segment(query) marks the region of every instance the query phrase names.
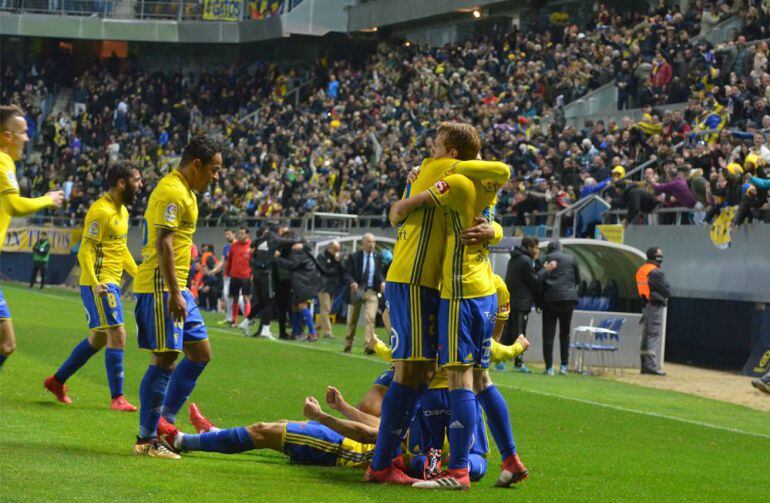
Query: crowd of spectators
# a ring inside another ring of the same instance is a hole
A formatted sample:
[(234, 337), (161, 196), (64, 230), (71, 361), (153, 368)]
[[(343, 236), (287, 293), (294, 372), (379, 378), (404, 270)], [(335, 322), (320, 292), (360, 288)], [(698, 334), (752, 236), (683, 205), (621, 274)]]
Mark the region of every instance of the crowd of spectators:
[[(218, 131), (230, 141), (220, 181), (199, 198), (200, 218), (207, 222), (235, 225), (255, 217), (297, 218), (311, 211), (338, 212), (369, 216), (382, 223), (391, 202), (401, 196), (408, 168), (419, 164), (430, 147), (432, 132), (440, 121), (456, 120), (475, 124), (483, 138), (482, 156), (503, 160), (514, 167), (514, 176), (501, 192), (497, 212), (504, 224), (548, 223), (545, 214), (528, 219), (525, 215), (562, 209), (581, 197), (609, 186), (610, 171), (618, 165), (626, 169), (655, 158), (658, 175), (666, 179), (663, 161), (707, 157), (714, 162), (695, 166), (708, 180), (732, 162), (745, 163), (746, 148), (738, 148), (744, 139), (727, 135), (731, 153), (724, 166), (711, 149), (722, 151), (720, 133), (698, 137), (692, 149), (678, 152), (673, 147), (696, 131), (737, 127), (749, 132), (770, 128), (770, 91), (766, 42), (755, 45), (753, 58), (735, 56), (750, 77), (713, 85), (690, 97), (682, 111), (661, 113), (648, 104), (642, 121), (586, 122), (582, 129), (566, 125), (561, 105), (612, 79), (614, 63), (622, 65), (624, 49), (615, 47), (641, 21), (651, 25), (653, 20), (704, 19), (667, 10), (645, 17), (638, 13), (611, 13), (602, 7), (591, 30), (555, 21), (546, 30), (500, 30), (460, 44), (438, 48), (382, 42), (364, 58), (321, 58), (311, 65), (287, 67), (259, 64), (198, 73), (166, 73), (145, 71), (133, 60), (106, 59), (75, 79), (73, 112), (52, 114), (35, 126), (39, 153), (19, 169), (23, 189), (36, 195), (61, 185), (67, 194), (66, 215), (76, 223), (101, 191), (105, 169), (118, 158), (129, 158), (142, 170), (145, 187), (131, 211), (133, 216), (141, 215), (153, 185), (175, 161), (191, 132)], [(32, 99), (25, 89), (45, 83), (8, 66), (3, 76), (3, 103)], [(634, 48), (661, 45), (636, 42), (629, 44), (630, 61), (644, 61)], [(723, 6), (745, 6), (743, 2), (727, 3)], [(727, 54), (743, 42), (739, 39)]]

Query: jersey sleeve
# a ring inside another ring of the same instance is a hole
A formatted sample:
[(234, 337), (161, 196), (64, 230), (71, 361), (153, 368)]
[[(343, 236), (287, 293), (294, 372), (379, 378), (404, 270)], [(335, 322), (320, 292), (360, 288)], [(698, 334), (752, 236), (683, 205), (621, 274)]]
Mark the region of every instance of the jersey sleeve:
[(172, 230), (178, 229), (181, 220), (182, 202), (180, 197), (176, 196), (166, 188), (158, 193), (152, 209), (152, 225)]
[(508, 165), (504, 163), (495, 161), (471, 160), (467, 161), (459, 161), (452, 167), (450, 171), (455, 174), (459, 174), (475, 180), (491, 180), (499, 184), (503, 184), (509, 181), (510, 177), (510, 169)]
[(498, 320), (506, 320), (509, 318), (510, 308), (510, 297), (509, 292), (503, 278), (497, 275), (494, 275), (494, 282), (497, 295), (498, 308), (497, 317)]
[(104, 215), (102, 211), (98, 208), (97, 204), (93, 204), (87, 213), (85, 218), (82, 237), (91, 241), (97, 242), (101, 242), (102, 240), (105, 229)]
[(20, 191), (18, 182), (16, 178), (14, 166), (9, 166), (3, 162), (0, 166), (0, 195), (11, 194), (18, 194)]
[(458, 210), (465, 208), (470, 195), (474, 189), (472, 181), (463, 175), (454, 174), (438, 181), (431, 187), (428, 190), (429, 195), (436, 205), (450, 208)]

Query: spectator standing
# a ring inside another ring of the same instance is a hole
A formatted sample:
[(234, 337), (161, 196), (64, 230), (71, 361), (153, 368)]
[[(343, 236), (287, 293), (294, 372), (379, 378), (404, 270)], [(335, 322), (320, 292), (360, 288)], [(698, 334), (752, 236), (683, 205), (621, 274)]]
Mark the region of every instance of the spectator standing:
[(328, 244), (325, 250), (318, 255), (316, 259), (320, 267), (323, 280), (321, 289), (318, 294), (320, 310), (319, 317), (321, 335), (325, 338), (333, 338), (330, 316), (332, 303), (341, 289), (344, 276), (344, 270), (339, 258), (340, 248), (339, 242), (335, 240)]
[(379, 295), (384, 289), (384, 279), (381, 254), (376, 251), (376, 242), (374, 234), (368, 233), (361, 238), (362, 249), (350, 255), (347, 266), (347, 278), (349, 282), (349, 295), (348, 302), (350, 311), (348, 315), (347, 332), (344, 348), (344, 353), (350, 353), (355, 337), (358, 321), (363, 307), (365, 319), (365, 355), (374, 353), (370, 348), (375, 332), (374, 332), (377, 310), (379, 302)]
[(44, 289), (48, 262), (49, 264), (51, 245), (47, 238), (47, 232), (43, 231), (33, 247), (33, 268), (30, 280), (29, 288), (33, 288), (36, 282), (37, 274), (40, 273), (40, 289)]
[[(542, 294), (542, 283), (535, 270), (535, 262), (539, 256), (539, 240), (532, 236), (525, 236), (522, 240), (521, 244), (513, 249), (507, 267), (505, 280), (510, 296), (510, 315), (500, 342), (506, 345), (511, 345), (519, 335), (526, 335), (528, 319), (533, 304)], [(515, 359), (514, 370), (525, 373), (531, 373), (530, 369), (523, 363), (523, 358), (520, 356)], [(505, 370), (505, 364), (501, 363), (495, 367), (499, 370)]]
[(233, 242), (227, 257), (227, 261), (225, 267), (225, 272), (230, 278), (229, 296), (232, 303), (232, 311), (231, 326), (238, 326), (238, 316), (240, 300), (241, 295), (243, 299), (244, 322), (246, 327), (248, 326), (248, 317), (250, 309), (251, 265), (250, 267), (251, 255), (251, 242), (249, 234), (249, 229), (245, 227), (240, 227), (238, 234), (238, 239)]
[(638, 293), (644, 303), (642, 323), (643, 327), (641, 347), (641, 373), (663, 376), (666, 374), (659, 367), (658, 356), (662, 339), (663, 319), (667, 302), (671, 295), (670, 287), (660, 267), (663, 259), (663, 250), (658, 247), (653, 247), (647, 250), (647, 261), (637, 271), (636, 278)]
[(538, 273), (544, 282), (543, 291), (543, 352), (546, 369), (545, 374), (554, 376), (553, 363), (553, 347), (557, 322), (559, 326), (559, 337), (561, 362), (559, 374), (567, 375), (569, 355), (569, 344), (572, 316), (578, 300), (577, 286), (580, 282), (580, 273), (574, 257), (570, 254), (563, 251), (561, 243), (555, 240), (548, 244), (545, 262), (546, 266)]
[[(292, 292), (291, 304), (292, 310), (291, 314), (292, 334), (293, 339), (313, 342), (318, 341), (312, 314), (309, 307), (311, 300), (317, 296), (322, 284), (319, 268), (306, 243), (298, 242), (291, 246), (291, 250), (288, 258), (276, 257), (277, 264), (289, 272)], [(308, 328), (308, 335), (306, 339), (303, 333), (303, 325)]]
[[(689, 186), (688, 182), (690, 166), (685, 164), (677, 166), (675, 173), (669, 173), (670, 180), (665, 183), (655, 183), (649, 179), (647, 180), (652, 188), (657, 193), (662, 193), (668, 196), (671, 207), (679, 207), (694, 208), (697, 202), (695, 196)], [(681, 224), (690, 224), (690, 219), (684, 215)]]
[(627, 210), (626, 218), (621, 222), (625, 227), (630, 223), (634, 223), (640, 214), (645, 215), (650, 213), (654, 210), (658, 203), (653, 194), (645, 190), (635, 183), (624, 180), (620, 180), (614, 184), (618, 202), (620, 207)]

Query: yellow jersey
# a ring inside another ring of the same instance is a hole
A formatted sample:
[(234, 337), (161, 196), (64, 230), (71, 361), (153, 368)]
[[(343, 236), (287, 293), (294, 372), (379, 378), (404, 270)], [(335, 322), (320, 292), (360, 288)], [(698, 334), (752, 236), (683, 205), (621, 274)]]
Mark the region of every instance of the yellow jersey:
[[(16, 176), (16, 168), (13, 159), (6, 153), (0, 151), (0, 197), (7, 194), (19, 194), (19, 185)], [(2, 200), (0, 203), (0, 252), (5, 241), (6, 234), (11, 221), (11, 214), (9, 210), (3, 206)]]
[(452, 299), (475, 298), (495, 294), (495, 288), (490, 276), (489, 243), (484, 243), (467, 246), (461, 242), (461, 230), (475, 225), (475, 216), (483, 216), (491, 223), (493, 216), (489, 209), (500, 187), (508, 181), (510, 172), (506, 164), (498, 163), (490, 163), (504, 166), (504, 171), (495, 176), (481, 180), (468, 178), (459, 174), (452, 174), (437, 182), (428, 191), (435, 204), (445, 210), (447, 222), (446, 229), (446, 247), (443, 257), (441, 298)]
[[(95, 274), (99, 283), (111, 283), (120, 285), (125, 262), (130, 254), (127, 247), (127, 237), (129, 222), (129, 215), (126, 207), (115, 201), (110, 194), (106, 193), (91, 205), (86, 215), (81, 243), (81, 248), (87, 245), (86, 240), (91, 245), (88, 251), (91, 255)], [(82, 270), (80, 278), (80, 285), (87, 286), (94, 286), (92, 277), (81, 263)]]
[[(443, 253), (445, 230), (446, 223), (443, 212), (435, 208), (426, 208), (412, 213), (398, 224), (396, 241), (393, 251), (393, 260), (387, 274), (387, 281), (423, 286), (439, 290), (441, 278), (441, 265), (435, 258)], [(457, 160), (449, 158), (435, 159), (428, 158), (423, 161), (417, 178), (406, 186), (403, 198), (423, 192), (445, 176), (447, 171)]]
[(510, 295), (504, 280), (498, 275), (492, 275), (492, 276), (497, 296), (498, 309), (496, 319), (499, 320), (508, 320), (510, 312)]
[[(139, 293), (151, 293), (156, 291), (155, 279), (160, 277), (156, 245), (157, 229), (161, 228), (174, 231), (173, 242), (175, 272), (179, 286), (183, 289), (186, 284), (191, 264), (191, 252), (198, 214), (198, 209), (196, 196), (181, 172), (175, 169), (160, 180), (150, 196), (144, 218), (143, 262), (139, 267), (134, 283), (134, 292)], [(163, 291), (168, 291), (167, 285), (160, 285)]]
[[(393, 252), (393, 260), (387, 275), (386, 281), (424, 286), (435, 289), (440, 289), (442, 275), (441, 264), (436, 258), (443, 255), (443, 251), (446, 244), (446, 213), (436, 208), (426, 208), (412, 213), (398, 224), (396, 241)], [(504, 167), (507, 177), (510, 173), (507, 164), (475, 160), (463, 161), (451, 158), (426, 158), (421, 165), (417, 178), (405, 188), (403, 199), (427, 190), (450, 173), (460, 173), (472, 179), (482, 179), (499, 176)], [(502, 230), (496, 243), (502, 238)]]
[(375, 444), (366, 444), (343, 437), (342, 441), (338, 445), (336, 466), (341, 467), (359, 469), (366, 469), (369, 465), (373, 456), (375, 448)]

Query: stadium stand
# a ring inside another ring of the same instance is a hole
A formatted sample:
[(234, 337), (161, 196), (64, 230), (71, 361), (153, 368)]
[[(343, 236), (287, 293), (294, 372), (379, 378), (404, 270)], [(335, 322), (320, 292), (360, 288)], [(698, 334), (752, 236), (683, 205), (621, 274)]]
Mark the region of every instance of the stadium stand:
[[(147, 184), (132, 212), (140, 216), (155, 180), (174, 162), (190, 132), (223, 130), (232, 144), (220, 184), (202, 196), (200, 218), (211, 223), (233, 224), (262, 217), (296, 218), (313, 211), (351, 213), (370, 217), (380, 225), (391, 202), (401, 195), (403, 172), (418, 163), (425, 146), (420, 139), (443, 119), (477, 123), (484, 134), (484, 157), (502, 159), (514, 166), (515, 175), (498, 200), (497, 214), (502, 223), (538, 230), (553, 225), (553, 216), (587, 194), (600, 193), (621, 213), (630, 205), (609, 182), (612, 168), (649, 167), (638, 180), (663, 181), (676, 178), (675, 166), (689, 163), (687, 190), (692, 191), (702, 220), (709, 220), (724, 206), (744, 206), (743, 219), (752, 217), (767, 201), (746, 201), (744, 184), (749, 175), (763, 176), (762, 166), (770, 161), (770, 145), (765, 137), (770, 124), (770, 80), (766, 40), (748, 46), (745, 40), (766, 36), (767, 6), (746, 9), (743, 32), (733, 41), (716, 48), (701, 40), (694, 48), (688, 39), (708, 30), (710, 24), (740, 12), (743, 2), (722, 2), (717, 13), (693, 3), (682, 13), (676, 6), (647, 15), (600, 8), (590, 26), (567, 25), (555, 19), (536, 30), (501, 31), (439, 48), (383, 41), (362, 61), (330, 55), (311, 64), (280, 67), (264, 63), (196, 73), (150, 72), (131, 59), (106, 58), (75, 77), (71, 66), (18, 68), (5, 66), (1, 101), (18, 103), (27, 111), (39, 151), (19, 171), (22, 188), (34, 195), (62, 185), (70, 196), (64, 215), (75, 224), (102, 189), (104, 169), (118, 158), (131, 159), (141, 167)], [(562, 105), (602, 85), (628, 76), (630, 100), (645, 106), (641, 121), (588, 121), (579, 129), (564, 124)], [(71, 85), (74, 94), (71, 105), (51, 114), (50, 89)], [(671, 209), (682, 205), (670, 193), (656, 195), (656, 204)], [(660, 111), (653, 106), (686, 98), (682, 110)]]

